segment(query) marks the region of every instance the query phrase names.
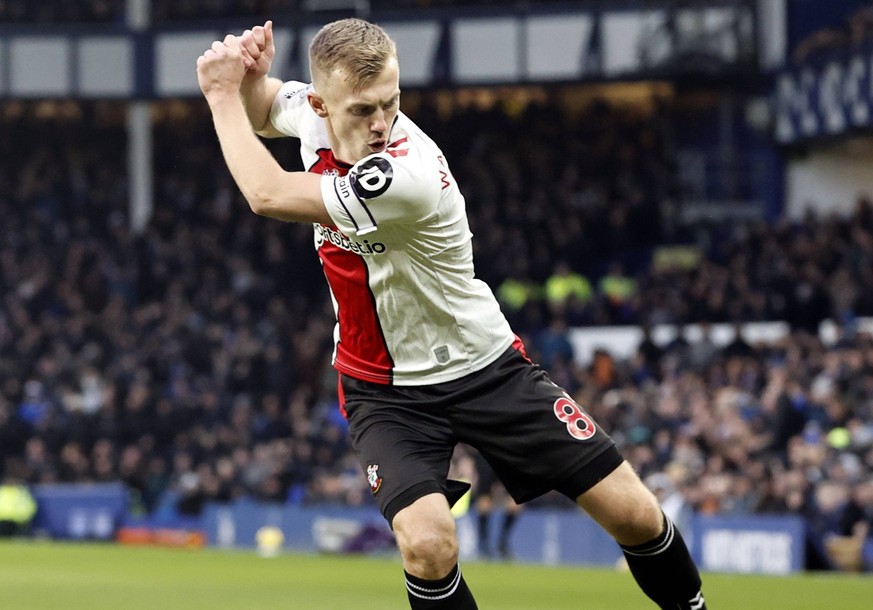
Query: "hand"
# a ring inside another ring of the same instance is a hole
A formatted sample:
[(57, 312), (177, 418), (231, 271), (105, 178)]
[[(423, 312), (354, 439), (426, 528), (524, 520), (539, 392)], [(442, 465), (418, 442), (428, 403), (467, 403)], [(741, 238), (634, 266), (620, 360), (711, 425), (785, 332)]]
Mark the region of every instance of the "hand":
[(223, 41), (215, 41), (207, 51), (196, 60), (198, 83), (204, 95), (210, 102), (223, 95), (239, 95), (240, 87), (246, 72), (246, 68), (238, 37), (229, 34)]
[(275, 54), (275, 46), (273, 36), (273, 26), (272, 21), (268, 19), (263, 26), (256, 26), (250, 30), (246, 30), (239, 38), (240, 45), (247, 70), (246, 79), (248, 80), (265, 76), (269, 73), (272, 61)]

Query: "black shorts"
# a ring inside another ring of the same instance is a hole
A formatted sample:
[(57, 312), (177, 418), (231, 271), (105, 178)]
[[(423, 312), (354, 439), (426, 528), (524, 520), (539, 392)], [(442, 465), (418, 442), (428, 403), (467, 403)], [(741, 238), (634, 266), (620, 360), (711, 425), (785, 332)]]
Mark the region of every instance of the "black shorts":
[(518, 504), (555, 490), (574, 500), (619, 466), (623, 460), (611, 438), (541, 369), (515, 348), (510, 348), (493, 363), (482, 370), (453, 381), (425, 386), (387, 386), (341, 376), (341, 400), (348, 416), (350, 437), (383, 515), (390, 525), (398, 511), (425, 495), (440, 492), (452, 497), (452, 484), (446, 480), (454, 447), (460, 441), (480, 451)]

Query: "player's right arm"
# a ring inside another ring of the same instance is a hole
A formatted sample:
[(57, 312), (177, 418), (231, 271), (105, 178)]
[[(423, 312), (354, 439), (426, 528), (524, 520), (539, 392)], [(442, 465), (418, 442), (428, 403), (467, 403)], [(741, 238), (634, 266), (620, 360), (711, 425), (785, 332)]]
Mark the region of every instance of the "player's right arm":
[(287, 221), (328, 223), (332, 221), (323, 202), (321, 191), (321, 176), (307, 172), (288, 172), (283, 169), (252, 130), (240, 90), (247, 68), (237, 36), (228, 35), (223, 42), (217, 41), (196, 61), (198, 82), (211, 111), (216, 132), (227, 166), (254, 213)]
[(263, 26), (258, 26), (246, 31), (238, 38), (247, 70), (241, 85), (240, 91), (249, 121), (255, 133), (263, 137), (279, 137), (285, 135), (274, 127), (270, 119), (270, 113), (273, 102), (283, 83), (278, 79), (268, 75), (275, 52), (272, 21), (268, 19)]

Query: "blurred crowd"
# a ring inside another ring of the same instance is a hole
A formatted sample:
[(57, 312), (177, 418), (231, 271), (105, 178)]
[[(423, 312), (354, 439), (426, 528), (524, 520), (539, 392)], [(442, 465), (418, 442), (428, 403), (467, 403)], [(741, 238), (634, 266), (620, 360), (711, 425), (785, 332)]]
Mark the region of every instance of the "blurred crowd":
[[(424, 103), (412, 104), (413, 118), (437, 137), (468, 200), (479, 274), (495, 288), (532, 354), (602, 422), (649, 484), (680, 510), (738, 514), (793, 512), (805, 515), (811, 525), (810, 556), (824, 567), (832, 564), (827, 540), (866, 538), (873, 510), (873, 338), (856, 327), (857, 317), (873, 315), (873, 207), (861, 197), (852, 216), (745, 224), (703, 243), (683, 244), (694, 255), (665, 262), (651, 253), (670, 237), (661, 213), (664, 200), (682, 197), (657, 116), (642, 117), (602, 102), (572, 115), (547, 98), (518, 109), (470, 105), (437, 111)], [(7, 103), (0, 106), (0, 216), (0, 468), (4, 477), (28, 483), (122, 481), (129, 487), (135, 509), (148, 515), (197, 515), (207, 501), (226, 502), (245, 496), (281, 503), (371, 503), (367, 484), (349, 447), (335, 392), (336, 376), (329, 365), (334, 314), (313, 249), (311, 228), (260, 218), (249, 212), (224, 168), (204, 105), (178, 102), (155, 108), (155, 211), (142, 234), (128, 230), (125, 113), (122, 103)], [(659, 346), (646, 337), (631, 360), (617, 360), (604, 348), (588, 367), (578, 364), (567, 328), (586, 324), (684, 325), (703, 322), (732, 322), (738, 331), (733, 343), (717, 348), (707, 334)], [(742, 336), (743, 321), (786, 319), (793, 332), (770, 344), (748, 343)], [(299, 164), (293, 142), (275, 141), (268, 145), (289, 170)], [(836, 344), (824, 344), (815, 331), (827, 317), (844, 329)]]
[(873, 37), (873, 3), (869, 3), (851, 12), (842, 23), (835, 26), (822, 28), (809, 35), (796, 44), (792, 52), (792, 60), (798, 64), (819, 59), (826, 59), (834, 54), (858, 49), (869, 45)]
[(772, 342), (751, 343), (744, 338), (739, 325), (734, 341), (717, 349), (705, 331), (695, 342), (680, 338), (662, 347), (645, 338), (633, 359), (615, 363), (606, 354), (585, 373), (575, 394), (612, 433), (651, 488), (677, 513), (729, 514), (733, 515), (794, 513), (806, 517), (810, 530), (807, 567), (830, 567), (835, 565), (826, 545), (835, 538), (853, 539), (860, 549), (869, 534), (873, 507), (873, 333), (845, 331), (834, 344), (825, 345), (818, 336), (798, 330)]
[(0, 0), (0, 24), (9, 23), (23, 24), (70, 23), (94, 23), (123, 22), (125, 8), (127, 0), (75, 0), (59, 1), (55, 0), (34, 2), (33, 0)]
[[(553, 3), (555, 0), (528, 0), (513, 2), (502, 0), (478, 0), (472, 3), (459, 0), (150, 0), (150, 18), (153, 24), (209, 19), (262, 18), (281, 18), (289, 15), (325, 13), (365, 16), (372, 10), (382, 11), (480, 6), (485, 7), (497, 5), (508, 8), (514, 4), (523, 7), (533, 2)], [(36, 24), (59, 23), (124, 23), (128, 0), (0, 0), (0, 23)]]

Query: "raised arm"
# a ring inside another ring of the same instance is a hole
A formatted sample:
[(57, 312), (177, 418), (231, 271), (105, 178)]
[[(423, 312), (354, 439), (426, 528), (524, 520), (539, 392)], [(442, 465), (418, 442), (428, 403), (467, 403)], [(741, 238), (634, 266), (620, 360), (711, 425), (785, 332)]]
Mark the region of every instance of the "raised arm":
[(236, 183), (255, 213), (287, 221), (318, 222), (324, 224), (333, 224), (323, 202), (321, 191), (321, 175), (305, 172), (287, 172), (278, 163), (252, 130), (241, 92), (241, 88), (247, 69), (239, 39), (229, 34), (223, 42), (217, 41), (197, 60), (198, 83), (209, 105), (225, 161)]
[(258, 26), (246, 31), (238, 38), (247, 70), (240, 89), (248, 118), (253, 130), (259, 135), (265, 137), (279, 137), (284, 135), (273, 127), (270, 121), (270, 108), (282, 84), (281, 80), (268, 76), (275, 51), (272, 20), (267, 20), (263, 26)]

